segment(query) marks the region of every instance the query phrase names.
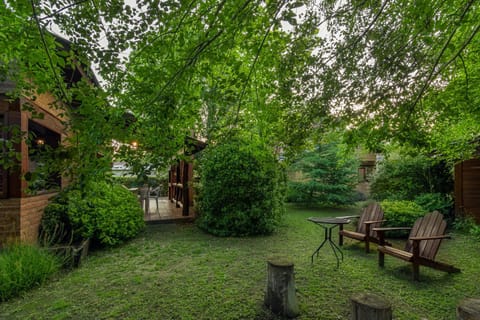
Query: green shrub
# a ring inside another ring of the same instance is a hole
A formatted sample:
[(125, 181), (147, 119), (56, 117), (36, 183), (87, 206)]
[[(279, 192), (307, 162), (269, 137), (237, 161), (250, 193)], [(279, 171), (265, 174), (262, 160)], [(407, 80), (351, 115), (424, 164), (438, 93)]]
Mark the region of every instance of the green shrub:
[(35, 246), (18, 245), (12, 245), (0, 251), (0, 301), (4, 301), (21, 293), (33, 287), (44, 283), (49, 277), (60, 269), (61, 263), (56, 257), (45, 250)]
[[(402, 200), (385, 200), (380, 203), (384, 211), (384, 219), (386, 220), (384, 224), (385, 227), (412, 227), (416, 220), (420, 217), (424, 216), (426, 212), (421, 206), (412, 201)], [(404, 235), (410, 232), (392, 231), (387, 234), (387, 236), (392, 236), (392, 237)]]
[(466, 233), (476, 238), (476, 239), (480, 240), (480, 225), (478, 225), (472, 217), (460, 217), (456, 219), (455, 220), (453, 224), (455, 230), (465, 233)]
[(438, 193), (425, 193), (415, 197), (414, 202), (421, 206), (426, 212), (431, 212), (436, 210), (440, 212), (445, 215), (448, 215), (451, 211), (453, 207), (453, 201), (451, 197), (447, 195)]
[(453, 189), (453, 177), (444, 163), (436, 163), (423, 156), (409, 157), (407, 156), (400, 159), (385, 160), (378, 164), (376, 173), (374, 174), (370, 189), (371, 197), (379, 201), (387, 199), (394, 200), (414, 200), (419, 194), (432, 193), (450, 194)]
[(111, 245), (115, 245), (121, 243), (125, 240), (132, 238), (137, 235), (144, 226), (143, 212), (136, 197), (130, 191), (123, 187), (118, 185), (97, 184), (97, 189), (92, 189), (91, 199), (89, 205), (94, 208), (94, 224), (93, 239), (98, 239), (102, 244)]
[(79, 242), (83, 239), (88, 238), (105, 245), (116, 245), (135, 236), (144, 227), (143, 212), (135, 196), (126, 188), (117, 184), (109, 184), (105, 182), (87, 183), (82, 191), (78, 186), (73, 186), (61, 192), (45, 209), (40, 228), (43, 242), (47, 244)]
[(208, 147), (203, 153), (200, 163), (200, 179), (198, 204), (199, 214), (197, 221), (198, 226), (210, 233), (220, 236), (240, 236), (262, 234), (267, 234), (272, 232), (283, 211), (284, 188), (282, 183), (286, 177), (281, 171), (272, 151), (260, 143), (243, 140), (239, 138), (233, 138), (227, 142)]
[(471, 235), (477, 239), (479, 239), (480, 241), (480, 225), (477, 224), (473, 224), (475, 225), (472, 225), (469, 231), (470, 235)]

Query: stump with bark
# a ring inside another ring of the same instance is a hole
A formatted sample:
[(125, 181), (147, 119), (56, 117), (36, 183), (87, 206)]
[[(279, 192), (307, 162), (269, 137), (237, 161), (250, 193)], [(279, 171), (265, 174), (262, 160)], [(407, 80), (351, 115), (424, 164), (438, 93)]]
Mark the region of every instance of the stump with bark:
[(272, 258), (267, 261), (267, 288), (265, 296), (265, 304), (273, 313), (287, 317), (292, 318), (299, 315), (299, 309), (296, 295), (296, 291), (294, 277), (294, 267), (293, 263), (283, 258)]
[(480, 299), (476, 298), (470, 298), (464, 300), (458, 305), (457, 310), (457, 320), (480, 320)]
[(380, 296), (368, 293), (355, 294), (351, 299), (350, 298), (352, 310), (351, 320), (392, 320), (392, 308), (390, 303), (386, 300)]

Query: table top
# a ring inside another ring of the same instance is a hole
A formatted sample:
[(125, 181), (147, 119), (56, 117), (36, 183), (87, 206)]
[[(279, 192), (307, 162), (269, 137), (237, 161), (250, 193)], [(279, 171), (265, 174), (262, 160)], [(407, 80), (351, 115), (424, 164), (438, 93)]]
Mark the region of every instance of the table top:
[(331, 218), (315, 217), (310, 217), (306, 220), (319, 224), (346, 224), (350, 223), (350, 220), (349, 219), (341, 218), (329, 217)]

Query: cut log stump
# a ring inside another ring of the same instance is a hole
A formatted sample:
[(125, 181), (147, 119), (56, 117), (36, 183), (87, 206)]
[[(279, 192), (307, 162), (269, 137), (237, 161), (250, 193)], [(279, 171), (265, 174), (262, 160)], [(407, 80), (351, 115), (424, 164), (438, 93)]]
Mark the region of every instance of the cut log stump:
[(283, 258), (272, 258), (267, 261), (267, 288), (265, 296), (265, 305), (274, 313), (286, 317), (293, 318), (299, 315), (299, 309), (296, 295), (296, 291), (294, 277), (294, 267), (293, 263)]
[(350, 298), (352, 311), (351, 320), (392, 320), (392, 309), (391, 305), (388, 301), (381, 297), (377, 295), (369, 293), (359, 293)]
[(470, 298), (462, 301), (460, 303), (457, 308), (457, 320), (480, 320), (480, 299), (478, 298)]

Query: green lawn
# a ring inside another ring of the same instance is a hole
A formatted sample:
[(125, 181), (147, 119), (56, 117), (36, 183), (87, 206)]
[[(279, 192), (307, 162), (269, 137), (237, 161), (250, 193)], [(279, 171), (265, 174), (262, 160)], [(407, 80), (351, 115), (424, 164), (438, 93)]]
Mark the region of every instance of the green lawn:
[(421, 267), (421, 283), (411, 282), (410, 266), (397, 259), (386, 257), (386, 268), (378, 269), (376, 252), (365, 255), (363, 245), (347, 239), (344, 248), (345, 260), (337, 270), (335, 258), (329, 247), (324, 247), (312, 266), (309, 257), (323, 239), (323, 230), (305, 219), (310, 216), (327, 216), (351, 214), (353, 210), (300, 210), (290, 208), (281, 228), (273, 236), (242, 238), (218, 238), (207, 235), (192, 225), (157, 225), (147, 227), (145, 232), (129, 243), (113, 249), (93, 252), (80, 269), (59, 276), (51, 282), (24, 295), (25, 296), (0, 304), (0, 319), (276, 319), (262, 308), (266, 280), (266, 260), (271, 256), (286, 255), (295, 263), (297, 294), (301, 311), (300, 319), (349, 319), (349, 297), (358, 292), (372, 292), (380, 294), (392, 302), (395, 319), (455, 319), (455, 308), (459, 301), (467, 297), (480, 297), (480, 254), (480, 244), (466, 236), (455, 234), (453, 239), (443, 242), (437, 257), (442, 261), (454, 264), (462, 269), (462, 273), (453, 275)]

